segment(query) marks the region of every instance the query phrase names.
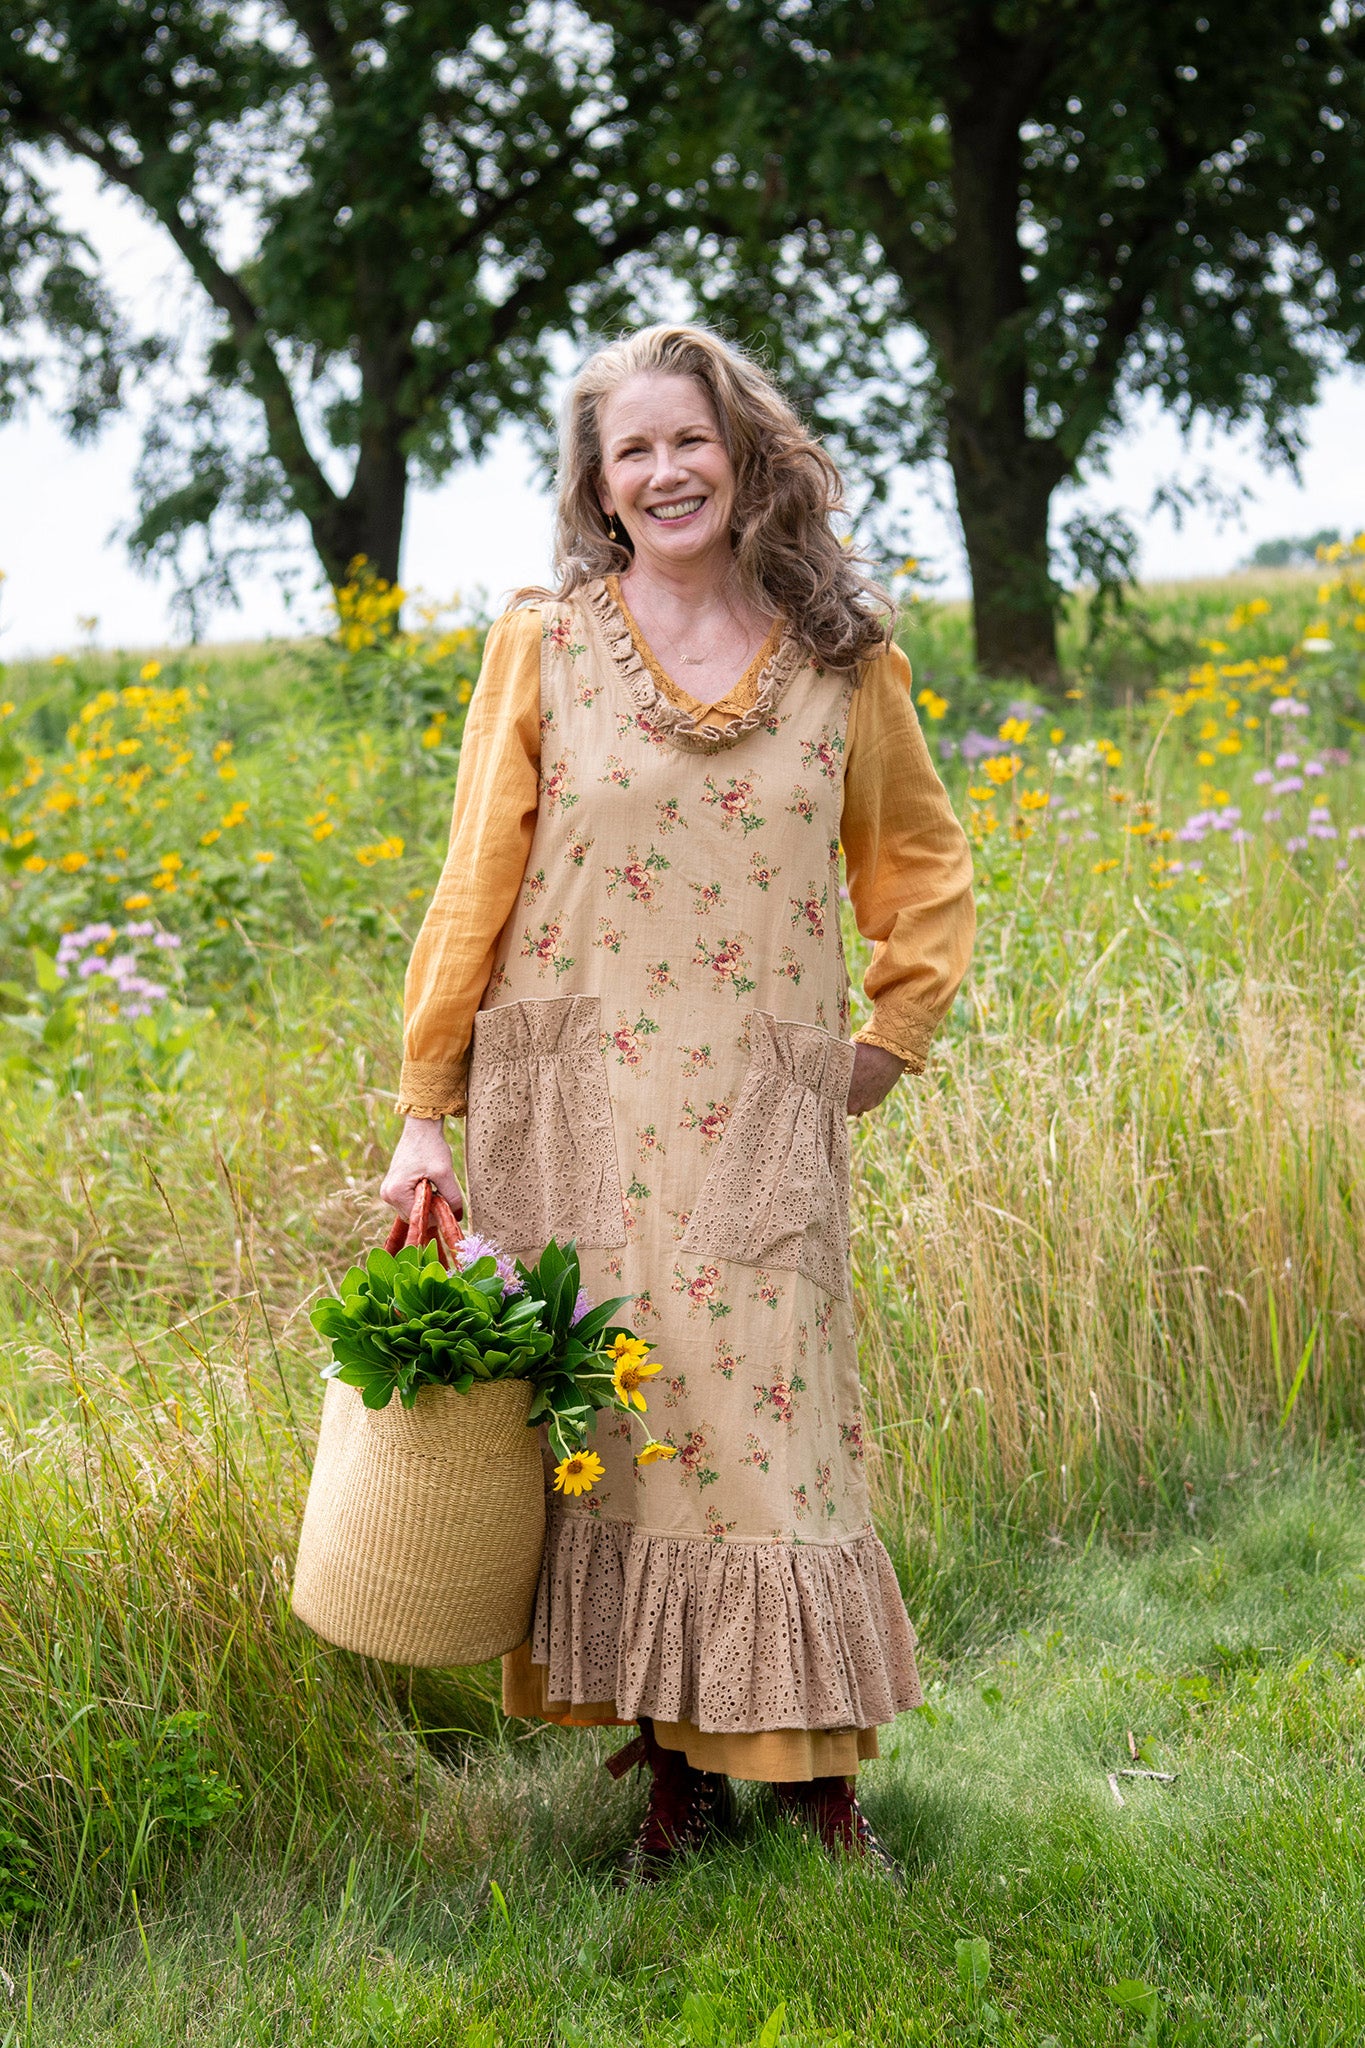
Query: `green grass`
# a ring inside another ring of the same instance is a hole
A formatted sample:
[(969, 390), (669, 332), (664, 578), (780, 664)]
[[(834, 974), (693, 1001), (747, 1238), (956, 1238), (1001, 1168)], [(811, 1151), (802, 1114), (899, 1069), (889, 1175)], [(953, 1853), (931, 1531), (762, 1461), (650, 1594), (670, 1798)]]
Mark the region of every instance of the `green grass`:
[[(423, 1766), (426, 1832), (410, 1850), (336, 1836), (284, 1867), (246, 1868), (227, 1847), (207, 1851), (166, 1910), (127, 1916), (117, 1932), (61, 1931), (7, 1949), (17, 2017), (32, 1986), (33, 2014), (9, 2038), (71, 2048), (150, 2042), (387, 2044), (580, 2042), (627, 2048), (704, 2040), (689, 1992), (713, 2005), (725, 2040), (749, 2042), (780, 2003), (790, 2037), (898, 2045), (956, 2040), (1122, 2042), (1145, 2029), (1105, 1994), (1127, 1979), (1155, 1990), (1160, 2016), (1146, 2037), (1160, 2042), (1325, 2044), (1357, 2040), (1365, 2023), (1365, 1839), (1358, 1790), (1365, 1600), (1365, 1522), (1354, 1468), (1338, 1461), (1232, 1475), (1214, 1499), (1195, 1498), (1188, 1528), (1137, 1547), (1054, 1553), (1038, 1574), (1025, 1627), (928, 1663), (930, 1709), (897, 1723), (863, 1781), (867, 1808), (910, 1876), (903, 1896), (854, 1868), (834, 1870), (775, 1825), (760, 1794), (746, 1797), (741, 1837), (654, 1893), (618, 1893), (611, 1874), (637, 1815), (638, 1790), (611, 1786), (596, 1761), (615, 1738), (506, 1731)], [(1175, 1785), (1123, 1778), (1117, 1807), (1106, 1774), (1131, 1767), (1128, 1732)], [(957, 1942), (989, 1943), (989, 1980), (975, 1996), (959, 1981)]]
[[(1365, 1242), (1359, 1226), (1365, 1068), (1365, 780), (1359, 742), (1365, 594), (1357, 571), (1320, 597), (1317, 578), (1267, 577), (1142, 593), (1141, 609), (1087, 646), (1083, 606), (1066, 625), (1078, 697), (1026, 711), (973, 675), (950, 607), (907, 620), (927, 730), (974, 841), (981, 923), (977, 959), (924, 1082), (902, 1088), (857, 1132), (855, 1262), (876, 1511), (925, 1643), (931, 1710), (897, 1729), (865, 1781), (869, 1809), (912, 1873), (904, 1898), (802, 1851), (748, 1801), (745, 1838), (656, 1896), (619, 1896), (610, 1880), (640, 1798), (597, 1772), (598, 1741), (502, 1722), (493, 1671), (407, 1681), (324, 1648), (288, 1618), (288, 1582), (320, 1395), (308, 1306), (381, 1226), (375, 1187), (391, 1144), (403, 963), (439, 865), (477, 636), (166, 654), (154, 676), (140, 657), (91, 656), (9, 672), (0, 742), (0, 1258), (0, 1956), (0, 2045), (213, 2042), (670, 2044), (750, 2042), (783, 2002), (789, 2040), (1121, 2042), (1150, 2026), (1105, 1996), (1127, 1978), (1160, 1994), (1152, 2040), (1326, 2044), (1360, 2037), (1357, 1643), (1365, 1556), (1353, 1447), (1365, 1415)], [(107, 976), (78, 986), (53, 970), (63, 934), (99, 919), (154, 923), (178, 948), (131, 940), (168, 994), (129, 1017)], [(1107, 1787), (1132, 1731), (1179, 1781)], [(1287, 749), (1324, 772), (1281, 794), (1266, 779)]]

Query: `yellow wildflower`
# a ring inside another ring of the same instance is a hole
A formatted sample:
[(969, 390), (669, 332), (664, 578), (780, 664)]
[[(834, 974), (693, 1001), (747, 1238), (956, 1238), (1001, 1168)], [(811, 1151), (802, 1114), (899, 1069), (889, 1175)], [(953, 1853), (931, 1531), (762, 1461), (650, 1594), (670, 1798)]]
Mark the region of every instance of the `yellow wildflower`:
[(48, 864), (44, 857), (35, 854), (27, 857), (22, 864), (24, 870), (36, 874), (44, 872)]
[(124, 899), (123, 906), (126, 910), (133, 911), (148, 908), (153, 900), (148, 893), (138, 892)]
[(222, 836), (220, 828), (213, 828), (200, 835), (199, 843), (203, 846), (209, 846), (213, 844)]
[(637, 1455), (636, 1464), (642, 1468), (655, 1462), (670, 1459), (676, 1455), (676, 1446), (657, 1440), (650, 1440)]
[(88, 863), (88, 856), (84, 853), (77, 850), (72, 850), (61, 856), (57, 864), (62, 871), (69, 873), (76, 872)]
[(273, 851), (265, 850), (258, 850), (253, 855), (253, 861), (263, 866), (269, 866), (277, 857)]
[(1091, 872), (1096, 875), (1102, 875), (1116, 869), (1120, 864), (1117, 858), (1110, 857), (1093, 864)]
[(989, 782), (998, 786), (1008, 783), (1018, 772), (1022, 764), (1021, 758), (1016, 754), (988, 758), (984, 765), (984, 773)]
[(367, 867), (372, 866), (381, 860), (395, 860), (402, 857), (404, 850), (404, 842), (402, 838), (395, 835), (378, 842), (355, 849), (355, 857), (360, 864)]
[(563, 1459), (555, 1468), (554, 1488), (572, 1496), (588, 1492), (603, 1475), (605, 1468), (599, 1456), (592, 1452), (579, 1452)]
[(1023, 744), (1027, 739), (1030, 729), (1029, 721), (1013, 717), (1005, 720), (998, 729), (998, 737), (1010, 745)]
[(1059, 744), (1064, 740), (1065, 736), (1064, 729), (1060, 727), (1054, 727), (1050, 729), (1049, 736), (1050, 742), (1054, 744)]
[(139, 672), (141, 681), (149, 683), (155, 681), (162, 671), (161, 664), (155, 660), (149, 660), (141, 668)]
[(1022, 809), (1027, 810), (1040, 810), (1047, 807), (1050, 802), (1050, 793), (1039, 790), (1028, 790), (1021, 793), (1019, 801)]
[(616, 1361), (613, 1373), (613, 1385), (618, 1398), (627, 1409), (632, 1405), (642, 1413), (646, 1411), (646, 1401), (639, 1387), (642, 1381), (658, 1374), (661, 1369), (660, 1361), (647, 1362), (648, 1345), (618, 1336), (612, 1354)]
[(923, 709), (930, 720), (939, 721), (945, 716), (949, 707), (948, 700), (927, 687), (920, 691), (916, 699), (917, 704)]

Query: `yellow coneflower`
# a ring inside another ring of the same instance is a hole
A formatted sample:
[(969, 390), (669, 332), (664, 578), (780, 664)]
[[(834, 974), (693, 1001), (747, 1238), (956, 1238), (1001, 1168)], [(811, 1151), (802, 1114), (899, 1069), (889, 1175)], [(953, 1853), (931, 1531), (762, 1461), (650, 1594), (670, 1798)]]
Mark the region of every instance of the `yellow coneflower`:
[(556, 1490), (562, 1490), (565, 1494), (575, 1496), (589, 1491), (604, 1474), (603, 1461), (594, 1452), (581, 1452), (565, 1458), (555, 1467), (554, 1484)]
[(645, 1363), (645, 1354), (650, 1346), (641, 1346), (638, 1351), (616, 1361), (616, 1369), (612, 1374), (612, 1385), (616, 1391), (616, 1397), (623, 1407), (634, 1407), (645, 1414), (645, 1396), (641, 1391), (641, 1380), (650, 1380), (663, 1369), (656, 1357), (652, 1364)]
[(647, 1466), (655, 1462), (670, 1459), (677, 1454), (677, 1446), (657, 1440), (650, 1440), (637, 1455), (636, 1462), (641, 1467)]

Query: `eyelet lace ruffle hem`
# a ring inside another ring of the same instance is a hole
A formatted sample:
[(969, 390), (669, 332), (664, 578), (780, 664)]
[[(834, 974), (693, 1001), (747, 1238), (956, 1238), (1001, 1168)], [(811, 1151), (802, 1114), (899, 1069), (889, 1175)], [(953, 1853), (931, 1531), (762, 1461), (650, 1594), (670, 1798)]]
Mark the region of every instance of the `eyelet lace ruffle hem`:
[(760, 1733), (785, 1728), (866, 1728), (882, 1725), (923, 1702), (913, 1636), (888, 1554), (872, 1530), (847, 1541), (812, 1545), (652, 1535), (633, 1524), (561, 1511), (552, 1514), (532, 1626), (532, 1662), (547, 1665), (546, 1696), (575, 1704), (614, 1699), (621, 1720), (688, 1721), (705, 1733)]
[(603, 579), (586, 585), (581, 594), (640, 719), (652, 733), (683, 750), (705, 754), (718, 753), (769, 722), (789, 683), (805, 664), (806, 656), (791, 634), (785, 632), (757, 678), (754, 705), (720, 729), (699, 724), (690, 711), (669, 701), (657, 686), (635, 644), (629, 625)]

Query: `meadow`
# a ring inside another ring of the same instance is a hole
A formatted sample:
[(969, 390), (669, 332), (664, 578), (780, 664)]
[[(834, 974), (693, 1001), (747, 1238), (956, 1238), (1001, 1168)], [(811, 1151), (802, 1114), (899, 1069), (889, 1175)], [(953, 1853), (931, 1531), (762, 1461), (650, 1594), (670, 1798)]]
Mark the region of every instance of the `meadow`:
[(929, 1704), (893, 1732), (866, 1778), (866, 1806), (911, 1877), (904, 1896), (810, 1858), (749, 1799), (746, 1839), (651, 1897), (611, 1889), (640, 1794), (597, 1773), (605, 1742), (502, 1722), (493, 1671), (410, 1678), (330, 1651), (288, 1619), (288, 1578), (320, 1396), (308, 1308), (382, 1225), (375, 1187), (392, 1142), (403, 961), (438, 870), (482, 623), (453, 609), (392, 632), (397, 596), (358, 578), (328, 639), (248, 648), (99, 653), (12, 666), (0, 685), (0, 1151), (6, 1183), (0, 1396), (0, 2043), (646, 2044), (1121, 2041), (1326, 2043), (1358, 2039), (1365, 2010), (1358, 1771), (1365, 1549), (1355, 1450), (1365, 1404), (1365, 1254), (1362, 1250), (1365, 539), (1318, 568), (1147, 590), (1117, 615), (1076, 602), (1066, 624), (1070, 692), (1048, 704), (979, 681), (957, 610), (909, 601), (903, 623), (921, 717), (975, 845), (981, 925), (976, 961), (923, 1081), (904, 1085), (857, 1133), (855, 1257), (876, 1510), (925, 1644)]

